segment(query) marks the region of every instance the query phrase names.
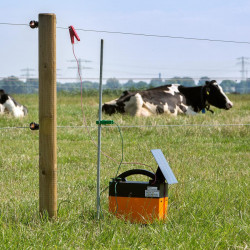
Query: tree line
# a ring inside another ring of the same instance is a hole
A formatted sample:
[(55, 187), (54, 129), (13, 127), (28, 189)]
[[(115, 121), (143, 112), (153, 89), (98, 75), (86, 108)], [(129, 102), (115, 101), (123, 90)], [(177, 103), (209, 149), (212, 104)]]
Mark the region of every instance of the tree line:
[[(184, 86), (190, 87), (195, 86), (202, 86), (208, 80), (213, 80), (205, 76), (200, 78), (196, 85), (195, 81), (190, 77), (175, 77), (168, 79), (155, 78), (150, 80), (149, 82), (141, 81), (137, 81), (137, 82), (132, 79), (124, 83), (120, 83), (119, 79), (115, 78), (109, 78), (103, 86), (104, 92), (120, 91), (125, 90), (142, 90), (169, 84), (180, 84)], [(38, 93), (39, 88), (39, 84), (38, 79), (28, 79), (25, 81), (23, 81), (18, 78), (14, 76), (0, 79), (0, 89), (4, 89), (6, 93), (15, 94), (25, 94)], [(229, 80), (225, 80), (221, 81), (220, 85), (226, 93), (237, 93), (241, 94), (250, 93), (250, 77), (245, 81), (241, 81), (238, 83), (235, 81)], [(79, 93), (80, 87), (80, 82), (73, 82), (63, 83), (57, 82), (57, 91), (60, 92), (61, 91), (75, 93)], [(95, 92), (99, 89), (99, 83), (90, 81), (84, 81), (82, 86), (84, 90)]]

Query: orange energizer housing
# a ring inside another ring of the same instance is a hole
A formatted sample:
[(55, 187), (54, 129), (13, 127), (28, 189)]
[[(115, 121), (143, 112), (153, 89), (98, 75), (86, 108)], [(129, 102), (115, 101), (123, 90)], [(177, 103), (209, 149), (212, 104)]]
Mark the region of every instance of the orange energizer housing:
[[(135, 169), (129, 170), (121, 174), (110, 182), (109, 187), (109, 211), (118, 217), (133, 222), (146, 224), (151, 223), (155, 220), (163, 220), (167, 217), (168, 197), (168, 184), (172, 184), (177, 183), (177, 181), (162, 153), (161, 150), (155, 149), (156, 150), (151, 150), (159, 166), (156, 173), (140, 169)], [(132, 175), (139, 175), (137, 174), (146, 176), (151, 179), (147, 182), (127, 181), (126, 178)]]

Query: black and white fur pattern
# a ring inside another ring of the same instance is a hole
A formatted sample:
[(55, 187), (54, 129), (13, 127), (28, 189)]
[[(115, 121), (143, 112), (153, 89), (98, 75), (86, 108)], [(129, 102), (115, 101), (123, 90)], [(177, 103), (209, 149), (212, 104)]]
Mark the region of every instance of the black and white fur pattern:
[(18, 118), (26, 116), (28, 112), (27, 107), (18, 103), (15, 99), (6, 93), (5, 92), (3, 89), (0, 89), (0, 114), (9, 113), (15, 117)]
[(233, 107), (233, 103), (228, 98), (216, 81), (207, 81), (204, 86), (190, 87), (186, 87), (176, 84), (167, 85), (142, 91), (128, 92), (130, 91), (124, 91), (122, 96), (119, 98), (106, 103), (102, 107), (102, 111), (110, 115), (117, 113), (127, 113), (133, 116), (149, 116), (153, 114), (161, 114), (165, 113), (174, 115), (181, 114), (194, 115), (205, 109), (212, 111), (208, 108), (212, 105), (218, 108), (227, 110)]

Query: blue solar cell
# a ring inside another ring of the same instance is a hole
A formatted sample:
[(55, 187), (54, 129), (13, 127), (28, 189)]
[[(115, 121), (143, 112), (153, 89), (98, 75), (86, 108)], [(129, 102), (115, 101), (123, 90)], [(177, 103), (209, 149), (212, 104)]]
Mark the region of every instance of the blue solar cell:
[(161, 150), (162, 149), (152, 149), (151, 151), (154, 157), (166, 180), (168, 184), (173, 184), (178, 183), (178, 182), (172, 171), (170, 167)]

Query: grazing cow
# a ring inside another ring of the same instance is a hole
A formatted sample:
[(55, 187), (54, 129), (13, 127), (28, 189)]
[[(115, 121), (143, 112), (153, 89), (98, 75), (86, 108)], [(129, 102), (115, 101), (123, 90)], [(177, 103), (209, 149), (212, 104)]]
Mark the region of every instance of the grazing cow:
[(14, 98), (7, 94), (5, 92), (3, 89), (0, 89), (0, 114), (4, 114), (5, 111), (10, 113), (11, 114), (15, 117), (17, 118), (22, 117), (24, 117), (28, 112), (27, 108), (23, 105), (19, 104)]
[(218, 108), (227, 110), (233, 107), (233, 103), (228, 98), (215, 80), (207, 81), (204, 86), (191, 87), (186, 87), (176, 84), (162, 86), (147, 90), (134, 92), (124, 91), (121, 97), (112, 101), (105, 103), (102, 107), (102, 111), (110, 115), (117, 113), (127, 113), (133, 116), (149, 116), (153, 114), (161, 114), (166, 113), (175, 115), (180, 114), (189, 114), (193, 115), (198, 113), (202, 110), (206, 109), (212, 112), (210, 109), (210, 104)]

